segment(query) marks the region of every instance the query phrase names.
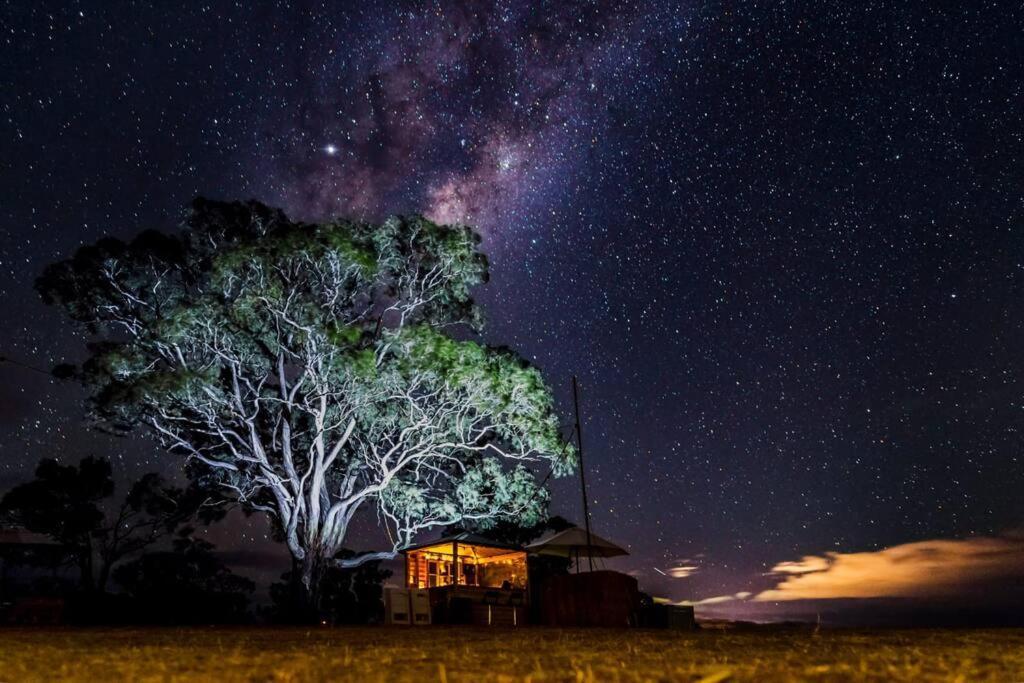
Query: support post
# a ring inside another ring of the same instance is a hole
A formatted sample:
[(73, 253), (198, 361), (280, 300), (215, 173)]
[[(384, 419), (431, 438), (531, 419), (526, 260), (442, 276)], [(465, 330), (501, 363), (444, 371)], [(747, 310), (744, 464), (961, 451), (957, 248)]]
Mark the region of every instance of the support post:
[(453, 540), (453, 554), (452, 579), (452, 585), (456, 587), (459, 583), (459, 565), (458, 542)]
[(589, 570), (593, 572), (593, 560), (588, 499), (585, 478), (585, 473), (579, 401), (578, 383), (575, 375), (573, 375), (572, 380), (574, 404), (575, 409), (577, 445), (578, 449), (579, 466), (582, 494), (583, 512), (585, 527)]

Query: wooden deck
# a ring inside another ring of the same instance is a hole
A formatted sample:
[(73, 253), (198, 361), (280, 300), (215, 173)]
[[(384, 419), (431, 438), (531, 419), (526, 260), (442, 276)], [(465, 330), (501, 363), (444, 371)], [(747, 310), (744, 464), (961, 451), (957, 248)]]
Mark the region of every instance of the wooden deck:
[(457, 585), (429, 588), (434, 623), (506, 626), (517, 626), (526, 624), (528, 619), (528, 592), (522, 589), (504, 590), (500, 588)]

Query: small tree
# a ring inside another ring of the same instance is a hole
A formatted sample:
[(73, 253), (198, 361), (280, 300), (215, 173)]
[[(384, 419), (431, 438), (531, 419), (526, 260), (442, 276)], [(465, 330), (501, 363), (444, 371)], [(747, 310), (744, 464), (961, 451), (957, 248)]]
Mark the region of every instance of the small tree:
[[(345, 221), (304, 225), (258, 203), (220, 203), (197, 199), (182, 235), (145, 232), (129, 243), (107, 238), (48, 268), (36, 285), (47, 302), (59, 304), (92, 334), (91, 357), (78, 374), (93, 390), (95, 412), (105, 427), (126, 430), (141, 422), (151, 428), (169, 450), (203, 466), (209, 477), (247, 507), (270, 515), (296, 561), (312, 603), (324, 565), (355, 566), (364, 561), (392, 557), (423, 531), (464, 521), (482, 525), (513, 517), (530, 525), (544, 509), (547, 497), (526, 465), (535, 461), (562, 473), (572, 465), (572, 450), (562, 448), (551, 396), (539, 372), (511, 352), (452, 336), (455, 329), (480, 323), (470, 290), (487, 278), (486, 258), (477, 251), (478, 237), (467, 228), (436, 225), (422, 218), (392, 218), (379, 225)], [(392, 539), (386, 550), (348, 559), (336, 558), (356, 513), (372, 508)]]
[(125, 498), (110, 512), (104, 502), (113, 495), (115, 488), (109, 461), (104, 458), (86, 457), (77, 465), (63, 465), (52, 459), (40, 460), (33, 480), (12, 488), (0, 501), (0, 510), (30, 531), (47, 535), (62, 546), (69, 557), (77, 561), (81, 588), (87, 592), (105, 592), (113, 565), (122, 559), (143, 549), (169, 534), (196, 515), (203, 501), (203, 493), (194, 487), (185, 490), (169, 485), (157, 474), (147, 474), (133, 484)]

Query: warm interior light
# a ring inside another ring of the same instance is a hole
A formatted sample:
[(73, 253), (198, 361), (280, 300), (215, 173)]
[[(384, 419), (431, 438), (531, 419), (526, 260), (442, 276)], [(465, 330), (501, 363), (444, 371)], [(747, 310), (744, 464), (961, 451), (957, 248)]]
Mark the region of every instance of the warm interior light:
[(527, 554), (522, 551), (511, 551), (506, 549), (459, 543), (443, 543), (407, 552), (406, 560), (407, 587), (421, 589), (452, 585), (456, 576), (458, 585), (485, 588), (526, 588), (527, 564)]

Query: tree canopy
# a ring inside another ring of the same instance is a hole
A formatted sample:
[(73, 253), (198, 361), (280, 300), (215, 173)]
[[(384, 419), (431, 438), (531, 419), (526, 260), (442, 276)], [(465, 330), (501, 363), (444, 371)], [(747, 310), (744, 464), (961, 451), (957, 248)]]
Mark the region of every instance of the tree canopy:
[[(108, 238), (80, 249), (72, 258), (49, 266), (36, 284), (45, 301), (59, 305), (91, 333), (89, 360), (75, 373), (92, 389), (94, 414), (105, 428), (125, 431), (141, 424), (150, 428), (170, 451), (185, 457), (193, 471), (252, 509), (269, 513), (303, 570), (307, 586), (325, 560), (348, 565), (392, 555), (424, 531), (466, 521), (482, 526), (510, 518), (529, 525), (541, 518), (547, 499), (529, 465), (564, 473), (573, 465), (574, 451), (562, 443), (552, 397), (539, 371), (508, 350), (489, 346), (472, 337), (483, 321), (471, 291), (487, 279), (487, 260), (478, 249), (479, 238), (467, 227), (437, 225), (421, 217), (393, 217), (379, 224), (340, 220), (314, 224), (290, 221), (283, 213), (255, 202), (225, 203), (199, 199), (178, 235), (147, 231), (129, 242)], [(355, 559), (336, 560), (352, 518), (361, 510), (374, 510), (389, 534), (391, 548)]]

